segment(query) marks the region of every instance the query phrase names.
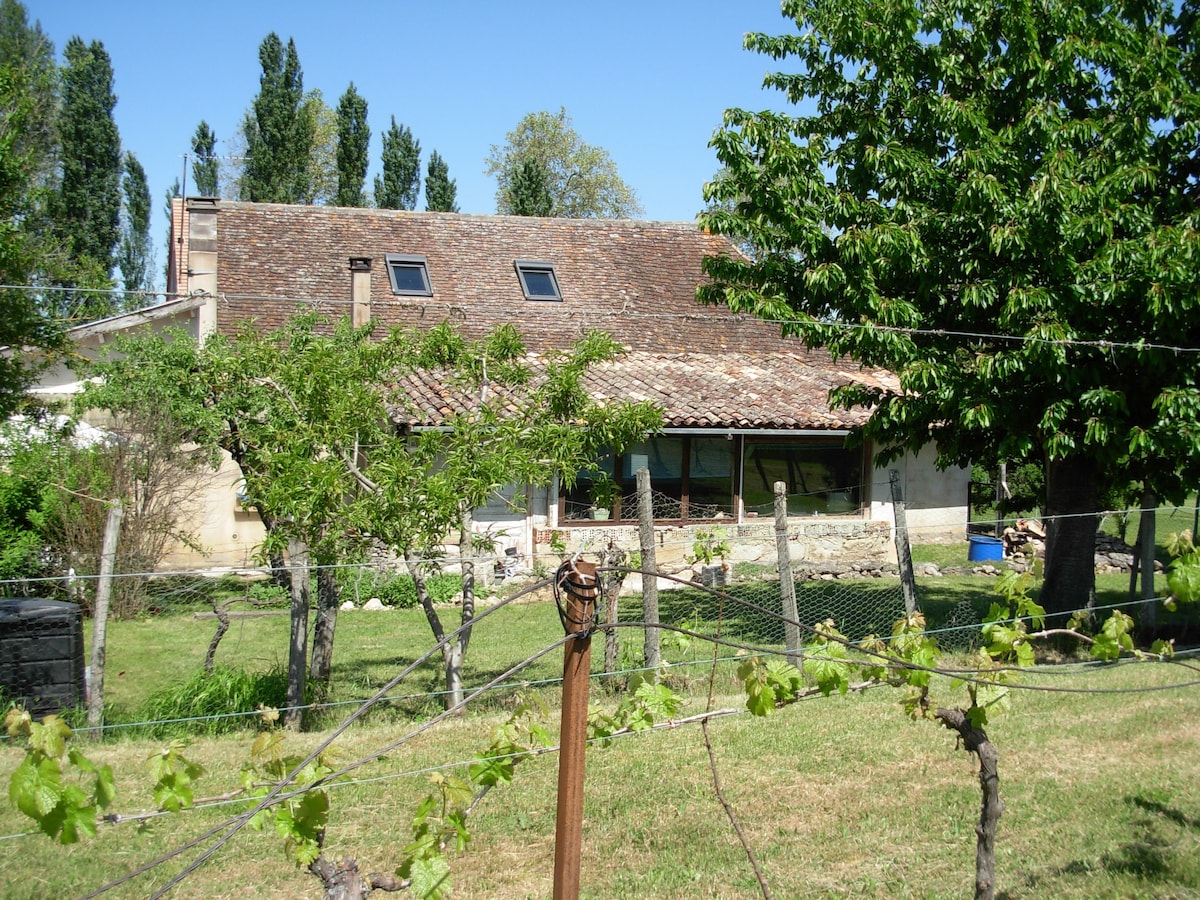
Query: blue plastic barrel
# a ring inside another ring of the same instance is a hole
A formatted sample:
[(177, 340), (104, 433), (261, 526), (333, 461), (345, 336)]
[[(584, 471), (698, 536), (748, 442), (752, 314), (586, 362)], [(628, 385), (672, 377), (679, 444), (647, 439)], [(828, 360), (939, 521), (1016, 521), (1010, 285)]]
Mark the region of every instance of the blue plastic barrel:
[(1003, 540), (994, 537), (981, 535), (971, 535), (969, 539), (969, 548), (968, 557), (969, 561), (986, 561), (1003, 559)]

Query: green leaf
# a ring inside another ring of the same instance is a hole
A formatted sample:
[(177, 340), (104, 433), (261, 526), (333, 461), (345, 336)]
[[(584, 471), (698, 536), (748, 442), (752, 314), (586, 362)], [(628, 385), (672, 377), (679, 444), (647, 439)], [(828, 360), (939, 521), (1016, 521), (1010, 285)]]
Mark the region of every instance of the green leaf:
[(450, 866), (442, 855), (424, 858), (414, 859), (406, 871), (406, 877), (411, 878), (411, 889), (415, 895), (423, 900), (439, 900), (450, 896)]

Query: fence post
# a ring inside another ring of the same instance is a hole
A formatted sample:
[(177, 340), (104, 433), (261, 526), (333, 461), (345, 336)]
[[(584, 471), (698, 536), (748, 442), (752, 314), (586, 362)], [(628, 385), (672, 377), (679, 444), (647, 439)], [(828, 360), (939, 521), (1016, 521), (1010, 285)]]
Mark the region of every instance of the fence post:
[(796, 600), (794, 575), (791, 566), (787, 522), (787, 483), (778, 480), (774, 485), (774, 515), (777, 556), (777, 568), (780, 580), (785, 634), (785, 645), (789, 654), (799, 654), (801, 641)]
[[(104, 672), (106, 652), (106, 630), (120, 526), (123, 518), (123, 503), (118, 497), (110, 503), (103, 537), (94, 612), (91, 668), (90, 669), (87, 721), (89, 727), (98, 729), (103, 723), (104, 690)], [(99, 738), (99, 730), (93, 735)]]
[(907, 615), (917, 611), (919, 607), (911, 554), (911, 549), (906, 519), (905, 504), (899, 481), (899, 472), (892, 468), (889, 472), (895, 523), (895, 541), (901, 582)]
[[(642, 566), (643, 621), (648, 626), (659, 621), (657, 573), (653, 523), (653, 506), (649, 469), (641, 468), (636, 472), (640, 547)], [(647, 626), (644, 630), (644, 668), (656, 671), (661, 664), (660, 633), (657, 628)]]
[(309, 560), (307, 543), (292, 538), (288, 543), (288, 561), (291, 593), (288, 677), (286, 700), (288, 708), (284, 715), (284, 725), (290, 729), (298, 729), (301, 725), (305, 700), (308, 615), (309, 611)]
[(554, 863), (553, 896), (556, 900), (574, 900), (579, 894), (582, 838), (583, 797), (586, 750), (591, 637), (597, 588), (596, 564), (578, 560), (560, 567), (556, 589), (566, 633), (579, 635), (565, 645)]

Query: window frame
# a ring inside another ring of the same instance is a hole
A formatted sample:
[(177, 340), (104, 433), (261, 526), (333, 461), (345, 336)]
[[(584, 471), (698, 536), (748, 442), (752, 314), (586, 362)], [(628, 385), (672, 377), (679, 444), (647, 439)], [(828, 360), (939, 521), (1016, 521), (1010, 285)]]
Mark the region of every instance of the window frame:
[[(429, 297), (433, 295), (432, 283), (429, 276), (427, 258), (423, 255), (390, 253), (385, 255), (385, 264), (392, 293), (398, 296), (422, 296)], [(410, 268), (420, 273), (424, 288), (420, 290), (402, 288), (397, 285), (394, 266)]]
[[(525, 299), (530, 301), (549, 302), (563, 302), (563, 297), (554, 264), (546, 261), (515, 259), (514, 265), (522, 290)], [(532, 292), (526, 277), (527, 273), (534, 273), (543, 274), (548, 276), (554, 291), (553, 295)]]

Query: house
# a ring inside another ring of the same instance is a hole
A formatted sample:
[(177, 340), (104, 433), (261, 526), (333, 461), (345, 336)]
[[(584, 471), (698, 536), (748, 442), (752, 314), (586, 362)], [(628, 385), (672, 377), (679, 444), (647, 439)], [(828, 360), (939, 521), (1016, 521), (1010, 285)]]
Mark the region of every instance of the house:
[[(888, 373), (862, 371), (779, 335), (775, 325), (695, 302), (704, 256), (735, 252), (726, 239), (705, 233), (692, 224), (617, 220), (573, 220), (252, 203), (193, 198), (173, 201), (168, 292), (179, 299), (158, 308), (156, 323), (183, 316), (195, 335), (232, 334), (248, 320), (263, 330), (279, 327), (296, 311), (314, 308), (332, 317), (349, 314), (355, 322), (428, 327), (449, 319), (472, 337), (501, 322), (517, 323), (531, 349), (562, 348), (590, 329), (606, 330), (630, 350), (623, 359), (597, 367), (587, 387), (597, 396), (652, 400), (666, 411), (664, 431), (602, 464), (628, 498), (637, 469), (648, 466), (659, 503), (656, 520), (664, 534), (720, 524), (743, 535), (760, 534), (771, 543), (772, 484), (785, 480), (798, 558), (891, 554), (892, 507), (888, 474), (871, 466), (871, 450), (846, 450), (844, 436), (865, 420), (864, 412), (830, 410), (828, 390), (845, 381), (888, 379)], [(634, 529), (632, 504), (617, 500), (608, 520), (600, 519), (586, 477), (571, 490), (527, 490), (522, 515), (500, 502), (475, 516), (506, 548), (531, 558), (555, 533), (573, 546)], [(896, 463), (906, 497), (908, 526), (922, 540), (961, 539), (967, 522), (967, 470), (935, 471), (931, 451)], [(201, 532), (213, 556), (189, 560), (194, 565), (240, 565), (261, 534), (256, 521), (236, 503), (236, 472), (230, 472)], [(435, 424), (434, 408), (445, 399), (432, 396), (428, 420), (397, 423), (414, 429)]]

